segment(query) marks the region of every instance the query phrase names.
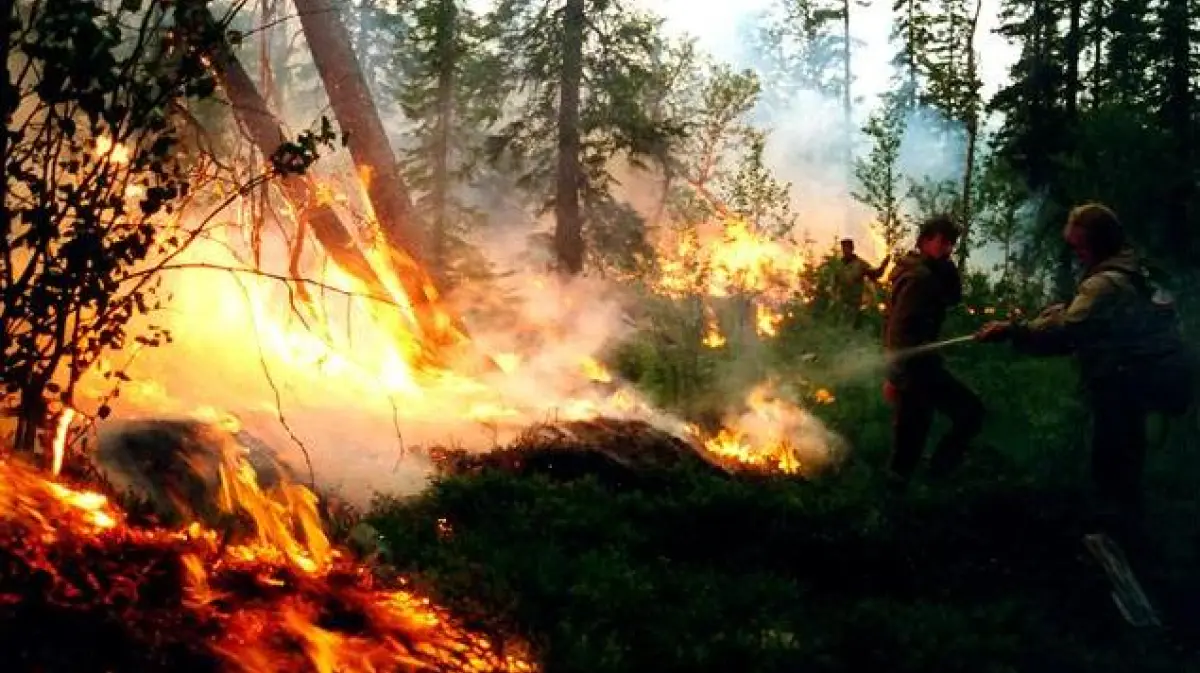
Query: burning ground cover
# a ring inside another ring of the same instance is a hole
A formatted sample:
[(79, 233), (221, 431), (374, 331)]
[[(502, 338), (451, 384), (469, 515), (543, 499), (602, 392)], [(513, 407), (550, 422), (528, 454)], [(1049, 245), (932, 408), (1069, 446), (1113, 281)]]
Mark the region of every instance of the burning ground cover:
[(103, 494), (61, 484), (14, 458), (3, 457), (0, 464), (0, 640), (7, 664), (23, 670), (60, 671), (162, 670), (259, 671), (301, 670), (328, 671), (530, 671), (533, 667), (525, 658), (500, 654), (486, 638), (459, 627), (446, 614), (412, 592), (380, 585), (370, 570), (331, 547), (315, 521), (314, 499), (300, 486), (279, 500), (257, 490), (248, 474), (229, 475), (223, 498), (240, 498), (242, 512), (254, 521), (253, 535), (240, 541), (197, 524), (178, 530), (135, 525)]

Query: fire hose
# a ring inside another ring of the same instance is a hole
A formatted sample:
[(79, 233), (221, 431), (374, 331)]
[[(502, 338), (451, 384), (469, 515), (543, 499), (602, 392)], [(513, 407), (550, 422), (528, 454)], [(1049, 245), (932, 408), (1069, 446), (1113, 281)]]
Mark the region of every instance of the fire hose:
[(942, 350), (951, 346), (976, 340), (976, 336), (971, 334), (913, 347), (891, 353), (888, 358), (893, 361), (905, 359), (913, 356)]

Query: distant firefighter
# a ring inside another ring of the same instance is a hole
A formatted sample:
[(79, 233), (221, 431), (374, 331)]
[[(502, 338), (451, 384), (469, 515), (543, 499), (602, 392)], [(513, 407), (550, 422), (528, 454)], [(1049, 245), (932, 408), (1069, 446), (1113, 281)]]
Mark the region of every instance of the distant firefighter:
[(836, 261), (833, 298), (840, 315), (851, 323), (856, 330), (861, 326), (862, 314), (862, 300), (867, 280), (875, 282), (881, 278), (890, 260), (890, 255), (884, 258), (878, 267), (872, 267), (855, 253), (855, 243), (851, 238), (841, 240), (842, 256)]

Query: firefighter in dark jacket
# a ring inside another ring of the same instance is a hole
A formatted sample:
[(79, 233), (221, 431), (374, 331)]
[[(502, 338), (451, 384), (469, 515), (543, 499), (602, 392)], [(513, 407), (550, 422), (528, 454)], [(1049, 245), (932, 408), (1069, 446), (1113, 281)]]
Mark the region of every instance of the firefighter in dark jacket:
[(1074, 355), (1079, 365), (1082, 386), (1092, 414), (1092, 472), (1106, 525), (1117, 535), (1140, 535), (1143, 505), (1142, 477), (1147, 445), (1147, 416), (1154, 411), (1173, 415), (1185, 412), (1193, 401), (1195, 363), (1181, 336), (1172, 298), (1154, 284), (1135, 252), (1128, 245), (1117, 215), (1102, 204), (1087, 204), (1071, 210), (1063, 236), (1084, 266), (1084, 275), (1070, 304), (1049, 307), (1031, 322), (990, 322), (976, 336), (982, 342), (1010, 341), (1018, 352), (1033, 355)]
[(891, 287), (884, 338), (889, 360), (883, 394), (893, 407), (893, 427), (891, 469), (894, 487), (902, 488), (908, 483), (923, 454), (935, 412), (947, 415), (953, 425), (938, 444), (930, 462), (931, 474), (943, 477), (961, 464), (970, 445), (983, 428), (984, 408), (978, 396), (946, 369), (942, 356), (935, 352), (905, 356), (905, 350), (938, 340), (947, 310), (962, 300), (962, 279), (950, 256), (960, 234), (959, 228), (949, 216), (937, 216), (926, 221), (920, 228), (916, 249), (899, 259), (889, 278)]

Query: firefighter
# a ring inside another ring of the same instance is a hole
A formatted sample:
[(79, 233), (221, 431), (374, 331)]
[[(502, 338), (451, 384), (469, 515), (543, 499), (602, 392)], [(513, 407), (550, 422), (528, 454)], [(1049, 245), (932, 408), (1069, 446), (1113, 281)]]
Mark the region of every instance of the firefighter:
[(834, 298), (841, 314), (857, 329), (861, 326), (862, 316), (862, 299), (864, 292), (866, 279), (875, 282), (882, 277), (890, 259), (890, 255), (885, 257), (878, 267), (873, 268), (864, 260), (855, 253), (855, 244), (852, 239), (847, 238), (840, 240), (842, 255), (836, 269)]
[(891, 486), (903, 491), (917, 467), (925, 448), (935, 412), (949, 416), (952, 426), (939, 442), (929, 462), (932, 476), (945, 476), (962, 463), (971, 443), (982, 430), (984, 407), (977, 394), (953, 375), (946, 367), (940, 353), (930, 352), (905, 357), (904, 350), (937, 341), (947, 310), (962, 300), (962, 278), (950, 257), (961, 231), (949, 216), (943, 215), (927, 219), (919, 229), (917, 248), (899, 259), (889, 278), (891, 287), (884, 338), (889, 361), (883, 393), (893, 410)]
[(1142, 480), (1147, 444), (1147, 418), (1154, 412), (1176, 415), (1186, 412), (1192, 405), (1195, 365), (1182, 337), (1171, 297), (1151, 279), (1148, 271), (1128, 242), (1116, 213), (1102, 204), (1085, 204), (1070, 211), (1063, 236), (1084, 267), (1082, 278), (1070, 304), (1051, 306), (1032, 321), (989, 322), (975, 336), (981, 342), (1009, 341), (1019, 353), (1044, 356), (1073, 354), (1078, 362), (1082, 387), (1092, 416), (1091, 430), (1092, 474), (1101, 507), (1101, 521), (1115, 536), (1136, 543), (1142, 535), (1143, 499)]

